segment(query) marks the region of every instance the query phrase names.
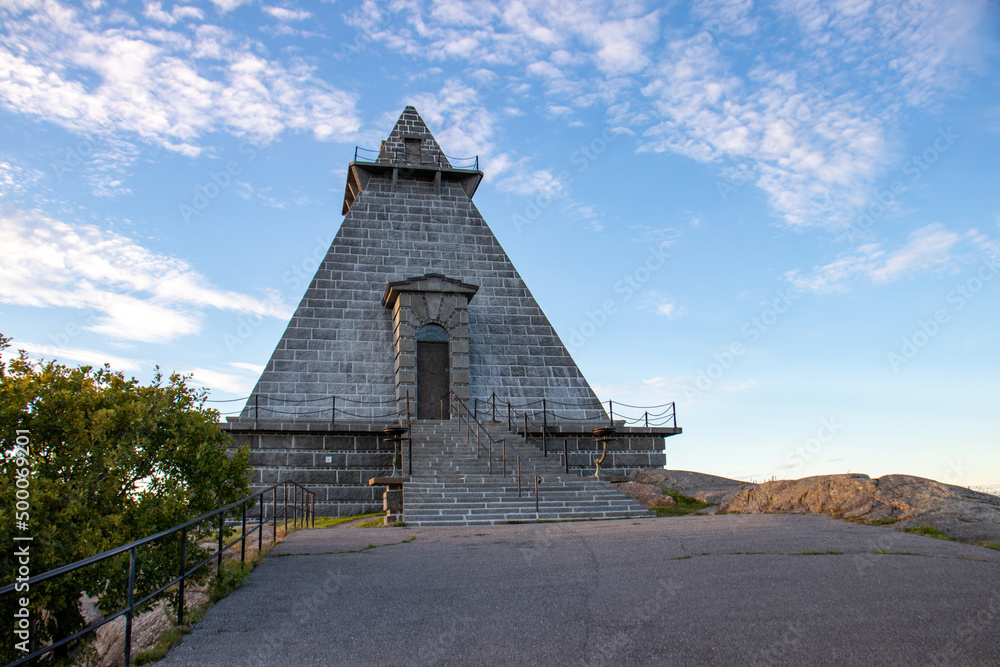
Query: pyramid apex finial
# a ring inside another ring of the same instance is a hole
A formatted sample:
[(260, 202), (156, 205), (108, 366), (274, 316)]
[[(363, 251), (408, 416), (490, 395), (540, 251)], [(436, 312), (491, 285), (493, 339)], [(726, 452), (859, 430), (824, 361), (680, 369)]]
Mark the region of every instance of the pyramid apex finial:
[(386, 140), (382, 142), (377, 163), (434, 167), (450, 169), (451, 165), (449, 161), (414, 106), (407, 105)]

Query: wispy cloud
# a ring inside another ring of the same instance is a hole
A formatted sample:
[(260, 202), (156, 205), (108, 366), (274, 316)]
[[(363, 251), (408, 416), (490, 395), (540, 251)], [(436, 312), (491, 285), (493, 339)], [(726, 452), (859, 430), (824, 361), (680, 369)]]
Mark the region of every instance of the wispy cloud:
[[(315, 75), (313, 67), (301, 60), (282, 62), (265, 57), (252, 41), (219, 27), (200, 23), (201, 10), (178, 5), (168, 13), (157, 3), (147, 3), (144, 14), (156, 24), (144, 27), (123, 26), (120, 19), (75, 9), (55, 2), (0, 9), (4, 27), (0, 39), (0, 104), (11, 111), (50, 122), (77, 133), (101, 136), (114, 134), (191, 156), (201, 153), (207, 135), (220, 130), (260, 142), (270, 141), (285, 131), (306, 131), (323, 140), (352, 135), (358, 128), (354, 94), (330, 86)], [(222, 3), (220, 9), (233, 9), (235, 3)]]
[(200, 332), (203, 309), (209, 308), (283, 319), (290, 316), (292, 310), (274, 294), (258, 297), (216, 288), (185, 261), (148, 250), (127, 237), (89, 225), (73, 225), (34, 213), (0, 215), (0, 244), (5, 250), (0, 256), (0, 302), (37, 307), (61, 307), (90, 311), (95, 314), (81, 327), (120, 340), (163, 342)]
[(70, 365), (74, 363), (95, 367), (101, 367), (106, 364), (115, 370), (131, 372), (136, 372), (152, 366), (145, 361), (108, 354), (102, 351), (84, 348), (68, 347), (57, 347), (14, 339), (11, 343), (11, 347), (0, 354), (4, 359), (8, 360), (16, 355), (16, 350), (24, 350), (35, 360), (57, 361), (63, 364)]
[[(599, 2), (558, 3), (470, 1), (424, 8), (406, 4), (407, 11), (389, 12), (368, 1), (348, 16), (348, 21), (385, 46), (421, 60), (459, 59), (485, 63), (502, 75), (521, 76), (525, 72), (544, 89), (544, 106), (554, 118), (602, 103), (610, 119), (636, 130), (639, 150), (671, 152), (713, 165), (724, 176), (735, 172), (765, 193), (773, 210), (788, 226), (842, 228), (862, 203), (862, 193), (897, 158), (897, 124), (907, 106), (931, 106), (940, 95), (962, 88), (969, 72), (998, 41), (989, 31), (989, 4), (981, 0), (946, 3), (912, 2), (802, 2), (784, 0), (762, 10), (749, 0), (700, 0), (691, 5), (688, 25), (676, 20), (677, 7), (669, 20), (651, 3), (641, 1), (607, 6)], [(526, 84), (517, 94), (536, 94)]]
[(828, 264), (814, 268), (810, 276), (802, 276), (798, 270), (789, 271), (785, 276), (797, 289), (814, 292), (832, 292), (845, 291), (859, 279), (878, 284), (890, 283), (908, 276), (917, 275), (928, 271), (951, 268), (954, 260), (952, 249), (962, 238), (937, 222), (914, 231), (905, 246), (892, 252), (885, 251), (880, 244), (868, 244), (858, 247), (855, 252), (843, 255)]

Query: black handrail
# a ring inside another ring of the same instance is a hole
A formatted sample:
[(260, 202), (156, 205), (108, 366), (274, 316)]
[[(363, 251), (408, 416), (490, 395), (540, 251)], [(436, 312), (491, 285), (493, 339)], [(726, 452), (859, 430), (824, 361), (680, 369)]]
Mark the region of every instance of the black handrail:
[(514, 456), (514, 463), (512, 471), (516, 478), (518, 490), (518, 497), (522, 497), (521, 476), (521, 467), (522, 463), (531, 471), (533, 479), (536, 519), (539, 513), (539, 504), (538, 485), (542, 481), (542, 477), (531, 463), (525, 458), (521, 454), (513, 444), (507, 442), (506, 438), (494, 439), (476, 415), (462, 399), (456, 395), (454, 391), (450, 391), (448, 395), (442, 400), (448, 400), (451, 407), (457, 406), (457, 419), (461, 430), (462, 420), (462, 411), (464, 407), (467, 436), (467, 442), (471, 442), (472, 436), (472, 423), (476, 424), (475, 433), (477, 457), (480, 456), (482, 431), (486, 433), (486, 439), (489, 474), (493, 475), (493, 444), (501, 444), (501, 455), (502, 475), (506, 476), (507, 447), (510, 448)]
[[(184, 603), (184, 584), (186, 579), (213, 560), (217, 560), (217, 576), (221, 578), (222, 554), (237, 543), (241, 543), (241, 563), (245, 562), (246, 538), (256, 531), (258, 535), (258, 554), (262, 546), (265, 505), (264, 493), (272, 492), (272, 543), (277, 541), (277, 488), (282, 486), (283, 517), (287, 534), (288, 514), (288, 484), (296, 489), (292, 506), (294, 528), (299, 525), (300, 508), (303, 528), (311, 523), (315, 528), (315, 494), (295, 481), (287, 480), (261, 490), (242, 499), (150, 536), (32, 577), (22, 583), (30, 586), (77, 570), (127, 552), (129, 556), (127, 606), (67, 637), (49, 644), (5, 666), (14, 667), (42, 656), (89, 633), (122, 616), (126, 615), (126, 628), (124, 644), (124, 665), (128, 667), (131, 663), (131, 626), (135, 610), (173, 586), (178, 584), (177, 625), (183, 625)], [(181, 532), (180, 575), (138, 601), (134, 600), (135, 575), (137, 558), (136, 549), (179, 531)], [(206, 521), (219, 515), (218, 550), (192, 568), (187, 569), (186, 557), (187, 529)], [(242, 506), (242, 533), (239, 539), (223, 545), (225, 513), (238, 506)], [(246, 505), (259, 496), (261, 500), (257, 526), (248, 533), (246, 529)], [(0, 588), (0, 596), (14, 592), (17, 582)], [(301, 503), (298, 498), (297, 489), (303, 490)]]

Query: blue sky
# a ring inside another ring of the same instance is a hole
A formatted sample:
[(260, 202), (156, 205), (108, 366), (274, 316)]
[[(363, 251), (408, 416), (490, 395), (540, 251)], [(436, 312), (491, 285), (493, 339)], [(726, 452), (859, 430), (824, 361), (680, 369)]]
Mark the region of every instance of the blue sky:
[(131, 3), (4, 0), (0, 9), (0, 330), (34, 356), (113, 366), (148, 381), (155, 366), (190, 373), (219, 400), (247, 395), (339, 225), (345, 175), (356, 145), (376, 149), (406, 104), (415, 104), (448, 155), (478, 156), (486, 177), (474, 200), (601, 398), (644, 405), (676, 400), (683, 435), (668, 440), (668, 466), (756, 480), (838, 472), (908, 473), (964, 485), (1000, 488), (1000, 186), (1000, 11), (988, 2), (744, 1), (650, 2), (275, 2)]

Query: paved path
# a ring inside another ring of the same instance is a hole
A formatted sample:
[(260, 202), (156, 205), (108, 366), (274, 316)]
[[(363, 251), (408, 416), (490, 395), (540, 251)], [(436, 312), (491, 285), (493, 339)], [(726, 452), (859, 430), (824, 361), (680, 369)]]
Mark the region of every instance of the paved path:
[(249, 582), (216, 605), (159, 666), (196, 665), (472, 664), (847, 665), (1000, 665), (1000, 551), (819, 517), (778, 515), (728, 515), (724, 516), (456, 528), (393, 528), (303, 531), (294, 534), (255, 570)]

